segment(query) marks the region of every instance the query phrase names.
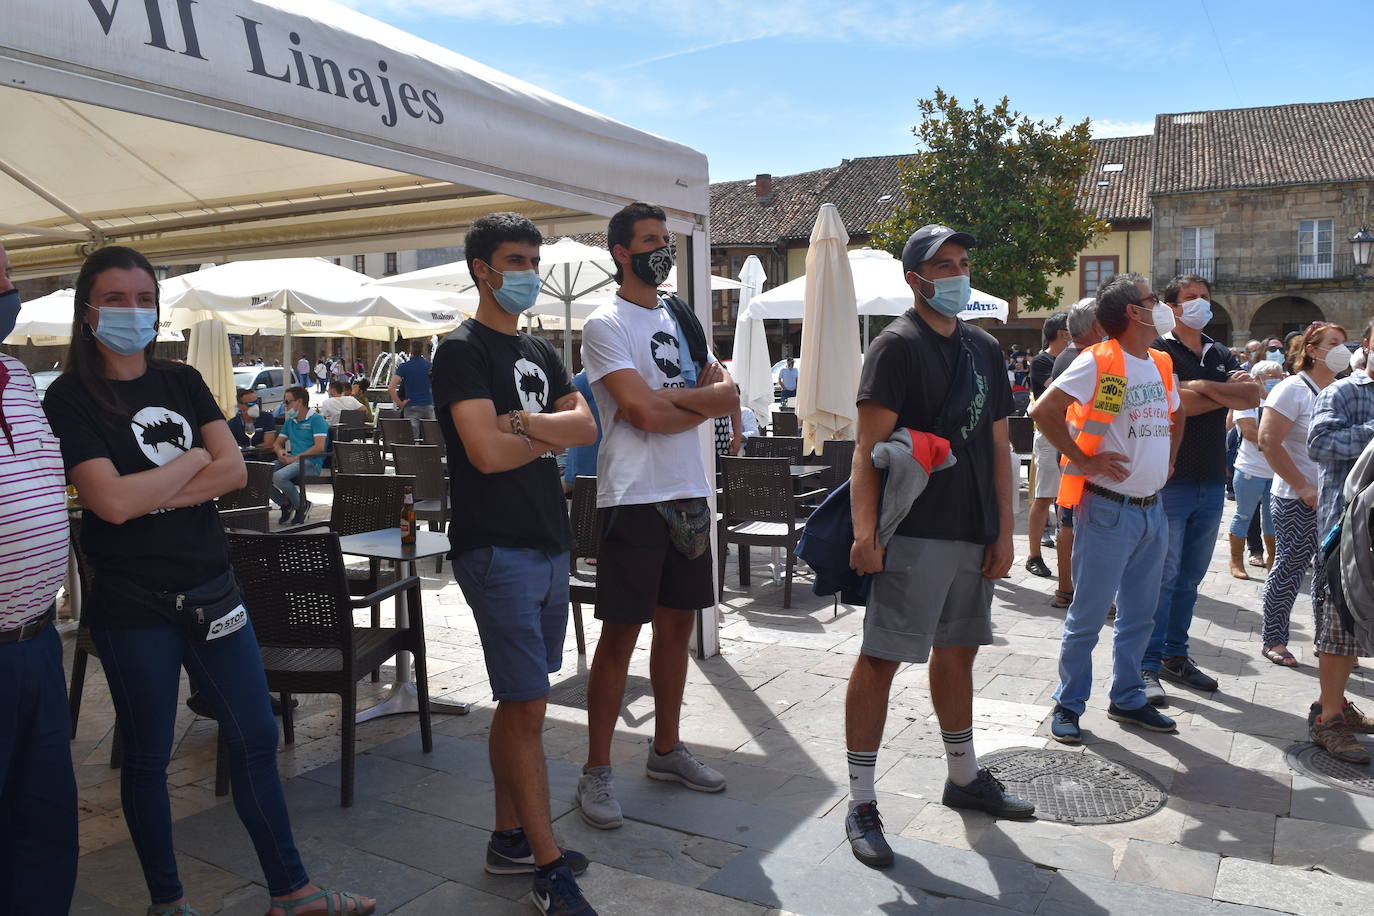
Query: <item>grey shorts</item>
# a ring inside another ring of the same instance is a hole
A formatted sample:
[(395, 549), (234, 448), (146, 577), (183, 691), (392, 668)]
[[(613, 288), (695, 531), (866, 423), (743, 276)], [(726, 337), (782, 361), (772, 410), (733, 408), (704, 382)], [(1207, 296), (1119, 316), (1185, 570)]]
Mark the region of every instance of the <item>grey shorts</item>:
[(1061, 477), (1060, 456), (1058, 451), (1037, 429), (1033, 441), (1033, 458), (1035, 469), (1035, 485), (1032, 499), (1057, 498)]
[(938, 647), (987, 645), (992, 643), (991, 609), (993, 582), (981, 574), (985, 546), (968, 542), (896, 536), (888, 544), (883, 572), (875, 576), (866, 611), (861, 653), (871, 657), (902, 662), (927, 662), (932, 646)]

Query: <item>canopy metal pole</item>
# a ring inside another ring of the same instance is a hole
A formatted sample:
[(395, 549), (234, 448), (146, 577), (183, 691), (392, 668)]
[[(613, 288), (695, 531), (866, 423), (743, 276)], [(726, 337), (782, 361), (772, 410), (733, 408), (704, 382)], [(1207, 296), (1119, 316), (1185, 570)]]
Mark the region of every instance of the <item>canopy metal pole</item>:
[(295, 377), (295, 368), (291, 356), (291, 344), (292, 340), (291, 327), (293, 313), (289, 306), (283, 310), (285, 317), (285, 326), (283, 334), (283, 361), (284, 375), (289, 371), (291, 377)]
[(866, 352), (869, 345), (869, 336), (870, 332), (869, 323), (869, 315), (862, 315), (862, 352)]
[(565, 369), (569, 375), (573, 374), (571, 355), (572, 351), (571, 334), (572, 308), (571, 264), (564, 263), (564, 281), (563, 296), (565, 308), (565, 320), (563, 342), (563, 360)]

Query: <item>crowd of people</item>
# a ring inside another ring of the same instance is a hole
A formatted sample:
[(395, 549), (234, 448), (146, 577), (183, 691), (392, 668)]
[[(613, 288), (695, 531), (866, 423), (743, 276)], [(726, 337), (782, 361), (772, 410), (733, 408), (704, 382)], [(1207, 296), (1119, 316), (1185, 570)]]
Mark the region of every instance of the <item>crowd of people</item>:
[[(992, 587), (1013, 565), (1013, 473), (1008, 426), (1016, 386), (1029, 387), (1036, 433), (1027, 569), (1058, 580), (1053, 602), (1066, 610), (1050, 734), (1075, 744), (1093, 683), (1091, 653), (1108, 618), (1115, 617), (1108, 717), (1126, 726), (1173, 732), (1162, 681), (1204, 692), (1219, 686), (1188, 654), (1198, 586), (1212, 557), (1231, 482), (1231, 574), (1247, 579), (1242, 549), (1254, 518), (1266, 543), (1262, 655), (1290, 667), (1288, 620), (1319, 539), (1340, 518), (1343, 480), (1374, 435), (1374, 379), (1351, 364), (1344, 328), (1316, 322), (1285, 345), (1230, 350), (1202, 334), (1211, 317), (1211, 285), (1195, 274), (1174, 278), (1158, 297), (1138, 273), (1110, 278), (1096, 295), (1045, 321), (1043, 351), (1006, 360), (992, 335), (957, 318), (968, 301), (972, 235), (929, 224), (909, 237), (900, 257), (914, 305), (875, 338), (862, 367), (846, 523), (853, 528), (848, 560), (865, 613), (861, 648), (849, 676), (844, 715), (849, 790), (844, 827), (854, 857), (875, 869), (892, 865), (874, 782), (894, 676), (902, 663), (926, 664), (947, 770), (942, 803), (1016, 819), (1036, 812), (979, 763), (973, 736), (973, 665), (980, 646), (992, 643)], [(85, 606), (125, 742), (121, 787), (125, 816), (151, 897), (150, 916), (192, 915), (175, 863), (167, 775), (181, 668), (225, 735), (235, 807), (256, 848), (275, 916), (372, 913), (375, 900), (313, 885), (294, 842), (275, 759), (277, 732), (250, 615), (245, 615), (213, 499), (245, 483), (241, 447), (272, 447), (282, 519), (307, 512), (292, 478), (322, 459), (330, 413), (366, 404), (333, 378), (329, 398), (312, 411), (308, 385), (290, 386), (280, 426), (261, 410), (256, 391), (241, 390), (227, 424), (194, 368), (153, 358), (159, 295), (153, 266), (132, 248), (106, 247), (88, 257), (76, 284), (71, 351), (41, 408), (23, 365), (3, 355), (1, 478), (8, 481), (0, 513), (0, 689), (13, 716), (0, 717), (0, 801), (13, 837), (0, 860), (0, 912), (63, 913), (72, 897), (77, 859), (76, 804), (60, 643), (52, 624), (68, 551), (65, 485), (74, 484), (82, 507), (80, 542), (94, 575)], [(577, 882), (589, 859), (555, 841), (542, 736), (552, 673), (560, 671), (568, 616), (571, 533), (557, 456), (597, 477), (597, 644), (588, 679), (588, 753), (573, 799), (586, 823), (609, 831), (624, 824), (611, 743), (640, 629), (649, 623), (655, 733), (643, 759), (644, 776), (708, 794), (724, 790), (727, 778), (693, 753), (680, 726), (694, 612), (715, 602), (710, 471), (699, 443), (702, 423), (740, 418), (739, 392), (689, 305), (659, 290), (675, 260), (665, 211), (639, 202), (616, 213), (607, 229), (618, 294), (586, 319), (578, 379), (548, 342), (517, 329), (538, 295), (541, 234), (526, 216), (497, 212), (473, 222), (464, 245), (480, 305), (436, 350), (431, 364), (421, 343), (390, 384), (391, 399), (411, 420), (438, 419), (450, 462), (452, 571), (476, 622), (495, 706), (488, 738), (495, 810), (483, 868), (495, 875), (532, 875), (532, 900), (544, 914), (595, 914)], [(1354, 734), (1374, 727), (1344, 694), (1356, 657), (1369, 652), (1329, 603), (1315, 603), (1321, 691), (1307, 713), (1312, 740), (1343, 761), (1369, 762)], [(873, 456), (896, 443), (904, 453), (934, 455), (916, 476), (880, 472)], [(18, 315), (18, 295), (0, 275), (0, 332)], [(1058, 552), (1056, 574), (1042, 558), (1049, 544)]]

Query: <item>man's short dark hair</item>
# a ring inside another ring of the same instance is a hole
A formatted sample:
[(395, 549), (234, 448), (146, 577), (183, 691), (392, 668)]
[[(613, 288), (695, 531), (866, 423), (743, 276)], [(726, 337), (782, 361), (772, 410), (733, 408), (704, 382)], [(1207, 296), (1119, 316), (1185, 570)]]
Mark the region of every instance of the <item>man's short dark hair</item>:
[(1068, 312), (1061, 310), (1046, 318), (1042, 327), (1043, 345), (1047, 347), (1056, 340), (1061, 331), (1067, 331)]
[(1140, 291), (1138, 285), (1148, 283), (1140, 273), (1127, 273), (1114, 276), (1103, 283), (1097, 294), (1097, 320), (1107, 334), (1113, 338), (1120, 337), (1127, 329), (1131, 320), (1128, 307), (1140, 303)]
[(308, 389), (302, 386), (290, 386), (285, 391), (285, 395), (293, 400), (309, 403), (309, 393)]
[[(651, 219), (666, 222), (667, 218), (663, 209), (655, 205), (642, 202), (637, 202), (627, 205), (610, 218), (607, 233), (607, 248), (612, 251), (617, 245), (628, 248), (633, 240), (635, 224), (640, 220)], [(617, 262), (615, 277), (616, 282), (623, 281), (623, 270)]]
[(241, 401), (244, 395), (249, 394), (254, 394), (253, 390), (245, 388), (236, 388), (236, 403)]
[(336, 380), (329, 383), (328, 387), (331, 392), (335, 392), (341, 396), (345, 390), (345, 382), (338, 380)]
[(477, 259), (491, 266), (490, 259), (497, 247), (504, 242), (527, 242), (541, 246), (543, 242), (541, 233), (530, 219), (522, 214), (511, 212), (496, 212), (484, 216), (473, 222), (465, 237), (465, 256), (470, 275)]
[(412, 342), (410, 349), (410, 354), (412, 358), (421, 358), (425, 356), (427, 345), (426, 341), (421, 339)]
[(1181, 274), (1170, 280), (1162, 292), (1161, 297), (1165, 302), (1171, 305), (1178, 304), (1178, 296), (1183, 287), (1192, 284), (1200, 284), (1205, 287), (1209, 296), (1211, 295), (1211, 289), (1210, 282), (1205, 278), (1197, 274)]

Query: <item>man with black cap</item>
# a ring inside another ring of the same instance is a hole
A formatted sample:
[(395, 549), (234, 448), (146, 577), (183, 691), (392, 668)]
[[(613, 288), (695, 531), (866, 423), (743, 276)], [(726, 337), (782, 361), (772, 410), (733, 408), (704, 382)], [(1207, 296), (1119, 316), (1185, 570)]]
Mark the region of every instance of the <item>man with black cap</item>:
[[(892, 852), (882, 833), (873, 783), (893, 676), (902, 662), (929, 662), (931, 696), (945, 744), (949, 776), (943, 794), (943, 804), (1017, 818), (1031, 817), (1035, 806), (1008, 794), (987, 769), (979, 769), (972, 739), (972, 664), (979, 646), (992, 643), (991, 610), (993, 582), (1007, 573), (1012, 562), (1011, 472), (1008, 429), (1011, 392), (996, 339), (956, 318), (970, 297), (968, 249), (976, 244), (972, 236), (940, 225), (926, 225), (910, 236), (901, 260), (915, 304), (876, 337), (865, 360), (858, 393), (858, 434), (851, 478), (851, 506), (855, 536), (850, 563), (860, 574), (875, 573), (867, 605), (861, 653), (850, 677), (846, 700), (846, 734), (851, 792), (846, 827), (853, 854), (864, 863), (878, 868), (892, 863)], [(874, 446), (887, 440), (899, 426), (947, 438), (958, 463), (942, 472), (942, 486), (925, 488), (885, 547), (875, 536), (880, 479), (871, 457)]]

